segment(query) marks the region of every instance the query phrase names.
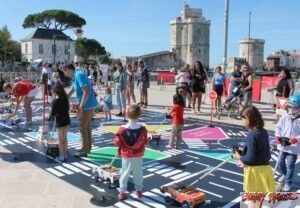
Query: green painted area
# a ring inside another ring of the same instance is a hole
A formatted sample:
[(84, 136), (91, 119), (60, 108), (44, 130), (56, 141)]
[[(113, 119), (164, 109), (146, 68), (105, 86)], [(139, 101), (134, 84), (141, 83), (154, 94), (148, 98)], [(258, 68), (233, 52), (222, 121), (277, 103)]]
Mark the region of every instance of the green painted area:
[[(115, 147), (106, 147), (95, 150), (92, 150), (91, 153), (88, 154), (88, 159), (96, 163), (101, 164), (110, 164), (116, 154), (117, 150), (117, 148)], [(155, 160), (160, 160), (164, 158), (168, 157), (168, 155), (162, 152), (161, 152), (147, 148), (146, 147), (145, 153), (143, 157), (143, 164), (151, 162)], [(112, 165), (115, 167), (120, 168), (121, 168), (121, 158), (117, 157)]]
[[(155, 130), (157, 129), (157, 130), (157, 132), (166, 130), (171, 129), (171, 125), (164, 125), (160, 126), (160, 127), (158, 130), (157, 127), (158, 128), (159, 125), (146, 125), (146, 129), (150, 132)], [(114, 133), (116, 133), (120, 126), (101, 126), (100, 128), (107, 131)]]
[[(186, 151), (190, 152), (200, 155), (215, 159), (223, 161), (226, 160), (231, 157), (231, 153), (229, 151), (223, 150), (188, 150)], [(234, 165), (237, 161), (232, 159), (227, 162), (234, 163)]]

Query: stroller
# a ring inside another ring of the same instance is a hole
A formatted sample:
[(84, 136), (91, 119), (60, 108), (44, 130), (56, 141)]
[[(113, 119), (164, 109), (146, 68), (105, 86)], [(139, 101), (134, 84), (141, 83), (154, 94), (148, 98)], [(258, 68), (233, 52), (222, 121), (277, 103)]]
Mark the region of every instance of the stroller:
[(228, 117), (232, 117), (237, 118), (239, 114), (239, 110), (240, 100), (242, 97), (243, 93), (241, 93), (240, 88), (241, 90), (241, 85), (236, 87), (235, 87), (233, 91), (233, 94), (229, 96), (218, 110), (218, 119), (220, 119), (223, 113), (223, 110), (227, 110), (228, 112)]

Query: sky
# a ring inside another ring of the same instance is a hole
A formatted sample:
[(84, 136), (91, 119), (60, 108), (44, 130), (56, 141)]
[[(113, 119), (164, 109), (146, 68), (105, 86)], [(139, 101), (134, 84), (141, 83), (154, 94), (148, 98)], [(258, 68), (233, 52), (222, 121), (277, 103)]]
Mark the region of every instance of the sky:
[[(87, 24), (83, 27), (84, 33), (84, 37), (91, 39), (95, 39), (111, 53), (114, 58), (118, 58), (121, 56), (137, 56), (171, 49), (170, 48), (170, 29), (169, 24), (170, 20), (180, 15), (185, 3), (189, 4), (191, 8), (201, 8), (203, 16), (207, 19), (211, 21), (210, 32), (210, 67), (214, 67), (221, 63), (224, 55), (224, 14), (225, 0), (107, 0), (39, 0), (0, 0), (0, 27), (7, 25), (8, 29), (12, 35), (13, 40), (20, 40), (35, 29), (23, 29), (22, 24), (27, 15), (41, 12), (50, 9), (61, 9), (71, 11), (85, 19)], [(249, 24), (249, 12), (251, 12), (250, 37), (257, 38), (265, 40), (264, 52), (264, 61), (270, 53), (280, 50), (300, 50), (300, 0), (229, 0), (229, 11), (228, 44), (227, 57), (239, 57), (239, 40), (248, 38)], [(74, 38), (76, 37), (71, 29), (64, 32)]]

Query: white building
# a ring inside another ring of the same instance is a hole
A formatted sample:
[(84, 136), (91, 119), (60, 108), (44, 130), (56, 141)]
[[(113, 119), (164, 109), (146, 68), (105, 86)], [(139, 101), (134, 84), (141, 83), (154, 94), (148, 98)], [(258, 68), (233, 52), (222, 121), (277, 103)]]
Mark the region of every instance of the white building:
[(21, 47), (22, 61), (26, 61), (31, 62), (36, 59), (42, 59), (54, 63), (61, 62), (65, 62), (63, 63), (74, 61), (75, 53), (75, 41), (61, 31), (53, 29), (38, 28), (26, 37), (21, 40)]

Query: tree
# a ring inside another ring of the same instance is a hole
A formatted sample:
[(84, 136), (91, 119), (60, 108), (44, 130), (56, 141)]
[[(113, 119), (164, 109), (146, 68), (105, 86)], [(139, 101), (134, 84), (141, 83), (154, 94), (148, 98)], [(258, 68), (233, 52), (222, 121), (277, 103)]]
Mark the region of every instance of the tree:
[(79, 28), (86, 24), (86, 21), (78, 15), (72, 12), (63, 10), (46, 10), (40, 13), (32, 14), (31, 14), (26, 17), (23, 23), (23, 28), (37, 28), (56, 29), (62, 31), (73, 28)]
[(105, 47), (101, 46), (101, 45), (97, 40), (93, 39), (81, 38), (83, 39), (80, 39), (76, 40), (75, 47), (75, 53), (80, 56), (85, 60), (86, 60), (91, 56), (93, 56), (97, 58), (102, 55), (105, 55), (106, 53)]
[(6, 25), (0, 29), (0, 59), (2, 59), (5, 61), (9, 60), (12, 61), (20, 61), (21, 59), (21, 44), (17, 41), (11, 40), (11, 35)]

